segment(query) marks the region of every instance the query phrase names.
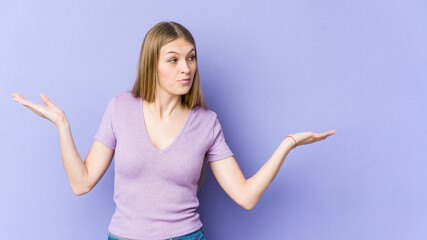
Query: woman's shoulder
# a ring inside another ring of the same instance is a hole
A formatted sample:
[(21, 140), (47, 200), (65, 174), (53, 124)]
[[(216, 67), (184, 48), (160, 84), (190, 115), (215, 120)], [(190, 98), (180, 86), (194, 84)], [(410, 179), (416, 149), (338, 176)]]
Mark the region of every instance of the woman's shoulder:
[(138, 98), (140, 97), (135, 97), (132, 92), (119, 92), (121, 93), (117, 93), (117, 94), (113, 96), (116, 98), (127, 99)]
[(139, 100), (140, 98), (141, 97), (136, 97), (131, 93), (133, 92), (122, 92), (115, 94), (112, 98), (115, 102), (126, 103), (131, 102), (135, 102)]
[(128, 108), (137, 105), (139, 102), (140, 97), (136, 97), (130, 92), (121, 92), (115, 94), (111, 97), (110, 98), (108, 105), (110, 106), (114, 106), (113, 108), (117, 109), (122, 108)]
[(193, 107), (192, 110), (196, 116), (196, 117), (201, 119), (204, 120), (215, 120), (217, 117), (217, 113), (214, 111), (210, 109), (206, 109), (202, 106), (197, 105)]

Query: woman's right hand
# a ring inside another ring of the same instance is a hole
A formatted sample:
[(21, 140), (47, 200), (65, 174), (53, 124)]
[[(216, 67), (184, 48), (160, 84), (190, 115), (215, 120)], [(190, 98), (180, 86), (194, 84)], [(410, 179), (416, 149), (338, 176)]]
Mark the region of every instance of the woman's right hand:
[(287, 135), (290, 136), (295, 140), (289, 140), (293, 143), (296, 142), (296, 145), (293, 145), (294, 147), (306, 144), (310, 144), (315, 142), (323, 140), (337, 132), (336, 129), (322, 133), (306, 132), (304, 132)]
[(12, 93), (12, 96), (14, 96), (13, 100), (18, 102), (22, 104), (30, 109), (40, 116), (45, 118), (52, 122), (56, 125), (66, 122), (66, 119), (65, 112), (61, 109), (52, 103), (44, 94), (40, 94), (40, 96), (42, 100), (47, 106), (39, 105), (41, 104), (36, 104), (26, 99), (20, 94), (16, 93)]

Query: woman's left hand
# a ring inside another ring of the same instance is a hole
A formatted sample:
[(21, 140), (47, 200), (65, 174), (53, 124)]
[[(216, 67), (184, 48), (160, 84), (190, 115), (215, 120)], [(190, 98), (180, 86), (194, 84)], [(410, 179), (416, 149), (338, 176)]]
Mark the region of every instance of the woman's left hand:
[(296, 143), (297, 146), (306, 144), (310, 144), (318, 141), (323, 140), (337, 132), (336, 129), (322, 133), (306, 132), (291, 134), (287, 136), (292, 136), (295, 140), (292, 140), (292, 138), (288, 138), (295, 144), (295, 142), (296, 140)]

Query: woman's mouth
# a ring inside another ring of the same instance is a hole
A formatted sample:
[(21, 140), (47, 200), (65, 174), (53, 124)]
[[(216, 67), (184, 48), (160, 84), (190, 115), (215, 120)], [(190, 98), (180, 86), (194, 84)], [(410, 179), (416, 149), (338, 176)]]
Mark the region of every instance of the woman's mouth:
[(178, 81), (183, 84), (187, 84), (190, 83), (190, 79), (188, 78), (186, 79), (182, 79)]

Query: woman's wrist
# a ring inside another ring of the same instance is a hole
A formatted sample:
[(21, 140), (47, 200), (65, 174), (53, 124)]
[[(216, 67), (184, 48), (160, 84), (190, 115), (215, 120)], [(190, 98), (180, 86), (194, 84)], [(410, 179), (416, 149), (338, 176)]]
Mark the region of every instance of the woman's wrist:
[(67, 119), (65, 117), (63, 120), (59, 121), (55, 124), (57, 127), (58, 128), (65, 128), (69, 127), (69, 123)]
[(290, 149), (292, 149), (296, 147), (296, 141), (294, 140), (295, 139), (289, 136), (288, 136), (282, 141), (288, 146), (289, 146)]

